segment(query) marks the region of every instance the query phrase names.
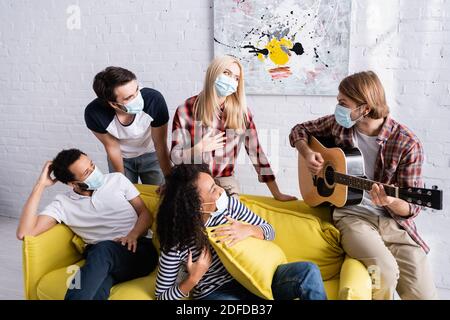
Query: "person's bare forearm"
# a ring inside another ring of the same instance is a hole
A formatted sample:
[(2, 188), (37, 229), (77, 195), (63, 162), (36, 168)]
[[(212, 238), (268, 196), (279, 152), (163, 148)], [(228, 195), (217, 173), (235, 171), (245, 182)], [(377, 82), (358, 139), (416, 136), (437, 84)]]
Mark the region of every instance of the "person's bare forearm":
[(192, 278), (194, 277), (191, 276), (189, 276), (179, 284), (179, 288), (182, 293), (186, 296), (188, 296), (191, 290), (197, 285), (198, 281), (198, 280)]
[(274, 181), (267, 182), (266, 184), (271, 193), (274, 197), (279, 194), (280, 194), (280, 191), (277, 182), (276, 184), (276, 180), (272, 180)]
[(165, 177), (169, 176), (171, 172), (172, 165), (170, 159), (169, 150), (166, 144), (156, 147), (156, 151), (157, 155), (160, 165), (162, 171)]
[(23, 208), (17, 230), (17, 238), (22, 239), (26, 235), (31, 233), (35, 227), (37, 222), (38, 217), (37, 212), (40, 201), (43, 193), (46, 187), (38, 182), (34, 186), (32, 191)]
[(252, 228), (252, 237), (263, 240), (265, 239), (263, 230), (260, 226), (254, 225), (249, 226)]
[(149, 213), (147, 211), (143, 211), (138, 217), (138, 218), (134, 227), (130, 232), (130, 234), (132, 234), (136, 236), (136, 238), (138, 238), (142, 236), (147, 234), (148, 230), (151, 226), (152, 220)]
[(311, 149), (308, 145), (308, 143), (304, 140), (300, 140), (296, 142), (295, 145), (296, 148), (303, 157), (306, 158), (306, 156), (312, 152), (313, 152)]
[(124, 169), (123, 158), (121, 153), (120, 148), (114, 147), (105, 147), (108, 156), (112, 164), (113, 170), (116, 172), (125, 173)]

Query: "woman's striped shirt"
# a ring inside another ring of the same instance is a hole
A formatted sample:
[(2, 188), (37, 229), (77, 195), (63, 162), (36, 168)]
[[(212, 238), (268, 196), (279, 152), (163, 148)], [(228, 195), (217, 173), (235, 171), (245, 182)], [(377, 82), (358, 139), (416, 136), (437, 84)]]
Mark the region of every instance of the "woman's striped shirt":
[[(196, 250), (193, 240), (184, 250), (171, 250), (167, 252), (161, 252), (157, 277), (156, 282), (156, 288), (155, 292), (157, 299), (164, 300), (178, 300), (187, 297), (179, 290), (179, 284), (187, 275), (185, 267), (188, 258), (189, 250), (192, 252), (192, 260), (196, 262), (202, 251)], [(275, 236), (273, 227), (264, 220), (251, 211), (237, 199), (229, 196), (228, 207), (221, 215), (214, 217), (210, 217), (204, 227), (212, 227), (221, 225), (228, 222), (225, 216), (260, 227), (263, 232), (265, 240), (273, 240)], [(212, 262), (209, 269), (192, 291), (192, 295), (194, 299), (200, 299), (206, 296), (224, 284), (234, 279), (225, 268), (214, 250), (210, 244), (209, 247), (212, 257)]]

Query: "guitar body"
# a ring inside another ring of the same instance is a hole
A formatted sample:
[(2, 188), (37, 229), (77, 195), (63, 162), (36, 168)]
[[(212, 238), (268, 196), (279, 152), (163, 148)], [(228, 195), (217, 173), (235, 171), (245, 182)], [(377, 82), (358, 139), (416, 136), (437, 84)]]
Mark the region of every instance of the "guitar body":
[(363, 157), (359, 149), (353, 148), (347, 150), (336, 147), (327, 148), (317, 139), (311, 136), (309, 146), (312, 150), (321, 154), (324, 160), (324, 165), (322, 171), (316, 176), (312, 175), (307, 167), (305, 159), (299, 154), (298, 163), (299, 161), (299, 182), (301, 194), (305, 203), (313, 207), (326, 203), (330, 203), (337, 207), (342, 207), (348, 205), (355, 205), (361, 203), (363, 196), (363, 190), (351, 188), (345, 185), (335, 183), (328, 173), (332, 171), (359, 177), (364, 177), (364, 164)]

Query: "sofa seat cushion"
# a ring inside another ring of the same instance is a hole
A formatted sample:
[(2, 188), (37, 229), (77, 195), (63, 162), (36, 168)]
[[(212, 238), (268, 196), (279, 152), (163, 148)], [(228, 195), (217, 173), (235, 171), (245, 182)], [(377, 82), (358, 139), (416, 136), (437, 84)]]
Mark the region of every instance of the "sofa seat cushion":
[[(111, 290), (110, 300), (155, 300), (154, 292), (157, 270), (155, 269), (152, 273), (145, 277), (135, 279), (115, 285)], [(37, 291), (38, 299), (43, 300), (63, 300), (67, 290), (67, 282), (69, 278), (73, 276), (72, 272), (68, 272), (69, 268), (65, 267), (51, 272), (42, 277), (37, 286)], [(84, 263), (84, 259), (75, 264), (81, 267)]]
[(324, 281), (324, 287), (327, 295), (327, 299), (330, 300), (338, 300), (339, 298), (340, 279), (329, 279), (331, 280)]

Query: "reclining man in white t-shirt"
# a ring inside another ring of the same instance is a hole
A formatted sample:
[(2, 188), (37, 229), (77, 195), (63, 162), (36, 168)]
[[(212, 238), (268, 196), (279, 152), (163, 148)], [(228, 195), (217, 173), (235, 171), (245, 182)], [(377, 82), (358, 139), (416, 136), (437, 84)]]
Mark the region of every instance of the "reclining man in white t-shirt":
[[(36, 236), (48, 230), (58, 223), (64, 223), (87, 243), (84, 253), (86, 262), (75, 277), (80, 285), (69, 287), (64, 299), (101, 300), (108, 299), (111, 287), (115, 284), (148, 275), (157, 265), (158, 256), (150, 238), (145, 237), (152, 223), (152, 218), (134, 185), (121, 173), (102, 174), (86, 154), (76, 149), (61, 151), (53, 161), (47, 162), (23, 209), (16, 236), (21, 240), (26, 236)], [(67, 193), (58, 195), (41, 213), (37, 214), (39, 203), (45, 189), (54, 185), (58, 180), (74, 189)], [(55, 178), (50, 177), (52, 172)]]

